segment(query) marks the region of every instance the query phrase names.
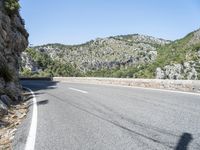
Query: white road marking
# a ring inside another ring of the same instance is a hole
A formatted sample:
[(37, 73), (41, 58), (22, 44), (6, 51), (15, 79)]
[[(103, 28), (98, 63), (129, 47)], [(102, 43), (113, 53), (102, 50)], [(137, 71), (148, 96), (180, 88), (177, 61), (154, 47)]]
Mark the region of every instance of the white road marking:
[(73, 88), (68, 88), (71, 90), (77, 91), (82, 93), (87, 94), (89, 92), (81, 90)]
[(32, 102), (33, 100), (33, 106), (32, 119), (30, 128), (28, 136), (26, 142), (25, 150), (34, 150), (36, 136), (37, 124), (37, 103), (36, 98), (34, 93), (31, 89), (27, 88), (26, 89), (30, 91), (33, 96)]
[[(161, 89), (155, 88), (141, 87), (124, 85), (110, 84), (102, 84), (88, 83), (79, 83), (77, 84), (82, 84), (97, 85), (107, 86), (120, 87), (132, 88), (139, 89), (149, 90), (156, 91), (166, 92), (177, 93), (184, 94), (193, 95), (200, 96), (200, 93), (190, 92), (184, 91), (186, 92), (182, 91), (175, 90), (169, 89)], [(72, 84), (75, 82), (63, 81), (62, 82), (72, 83)]]

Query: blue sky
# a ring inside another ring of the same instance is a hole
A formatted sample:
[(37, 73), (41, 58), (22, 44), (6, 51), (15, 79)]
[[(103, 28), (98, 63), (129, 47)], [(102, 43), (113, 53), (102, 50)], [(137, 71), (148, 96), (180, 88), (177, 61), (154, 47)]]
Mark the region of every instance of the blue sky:
[(166, 39), (173, 40), (183, 37), (188, 33), (199, 28), (200, 28), (200, 0), (125, 0), (50, 0), (20, 0), (21, 8), (21, 16), (25, 19), (26, 27), (30, 35), (29, 40), (30, 44), (37, 45), (52, 43), (74, 44), (78, 44), (100, 37), (106, 37), (116, 35), (121, 35), (138, 33)]

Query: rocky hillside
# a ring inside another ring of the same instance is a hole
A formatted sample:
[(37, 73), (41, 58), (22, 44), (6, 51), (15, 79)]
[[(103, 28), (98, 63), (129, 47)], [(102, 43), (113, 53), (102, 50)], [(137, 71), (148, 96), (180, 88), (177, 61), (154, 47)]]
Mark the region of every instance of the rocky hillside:
[[(9, 104), (13, 101), (19, 101), (21, 98), (20, 94), (20, 90), (21, 86), (20, 86), (18, 78), (19, 67), (19, 63), (21, 52), (27, 47), (28, 43), (27, 38), (28, 38), (28, 34), (24, 28), (24, 22), (20, 16), (18, 11), (19, 7), (18, 1), (14, 0), (1, 0), (0, 3), (0, 106), (3, 106), (3, 102), (5, 104)], [(1, 116), (1, 111), (0, 114)]]
[(127, 36), (121, 36), (111, 37), (103, 39), (97, 39), (81, 45), (70, 46), (58, 45), (57, 44), (51, 45), (47, 45), (35, 47), (36, 51), (44, 52), (48, 54), (51, 58), (56, 59), (61, 59), (65, 61), (73, 64), (79, 69), (84, 72), (94, 70), (105, 69), (110, 69), (118, 67), (126, 67), (143, 63), (147, 63), (152, 62), (156, 59), (157, 55), (157, 47), (170, 42), (165, 40), (157, 39), (152, 37), (139, 35), (129, 35)]
[(156, 77), (160, 79), (191, 79), (195, 80), (200, 79), (200, 28), (199, 30), (192, 32), (182, 39), (177, 40), (165, 46), (161, 47), (161, 48), (158, 52), (159, 54), (157, 59), (156, 62), (159, 66), (156, 70)]
[[(41, 67), (41, 62), (36, 59), (30, 60), (33, 58), (44, 58), (44, 54), (49, 61), (54, 61), (63, 62), (70, 64), (84, 76), (92, 76), (115, 77), (123, 77), (146, 78), (171, 79), (200, 79), (200, 67), (199, 63), (200, 57), (200, 29), (189, 34), (183, 38), (178, 40), (172, 41), (165, 40), (147, 36), (135, 34), (131, 35), (123, 35), (105, 38), (99, 38), (83, 44), (79, 45), (73, 45), (51, 44), (33, 47), (23, 54), (25, 56), (29, 55), (31, 56), (29, 60), (32, 64), (39, 64), (37, 65), (32, 65), (31, 70), (38, 71), (32, 68), (38, 68), (43, 71), (48, 70), (47, 72), (54, 76), (55, 75), (50, 68), (51, 64)], [(22, 65), (25, 69), (26, 61), (27, 57), (23, 57)], [(68, 74), (63, 74), (63, 76), (71, 76)]]
[[(45, 53), (49, 55), (53, 60), (61, 60), (70, 63), (83, 73), (94, 70), (108, 69), (121, 68), (126, 68), (126, 67), (140, 64), (149, 63), (155, 61), (157, 54), (157, 48), (165, 44), (169, 43), (169, 41), (155, 38), (149, 36), (137, 35), (127, 35), (125, 36), (118, 36), (101, 39), (99, 38), (86, 43), (81, 45), (70, 46), (58, 44), (50, 44), (36, 47), (32, 48), (39, 53)], [(22, 62), (23, 66), (27, 65), (25, 61), (27, 57), (23, 57), (23, 61)], [(25, 55), (27, 54), (22, 54)]]

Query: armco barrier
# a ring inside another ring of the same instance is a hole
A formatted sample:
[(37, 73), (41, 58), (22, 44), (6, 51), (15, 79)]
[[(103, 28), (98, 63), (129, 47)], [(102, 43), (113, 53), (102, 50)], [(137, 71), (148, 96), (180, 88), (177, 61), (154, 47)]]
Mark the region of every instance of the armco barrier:
[(84, 77), (53, 77), (53, 80), (56, 81), (75, 83), (80, 83), (99, 84), (109, 84), (116, 85), (133, 86), (137, 87), (154, 88), (162, 89), (175, 90), (191, 92), (196, 92), (200, 93), (200, 80), (169, 80), (151, 79), (139, 79), (113, 78), (102, 78)]

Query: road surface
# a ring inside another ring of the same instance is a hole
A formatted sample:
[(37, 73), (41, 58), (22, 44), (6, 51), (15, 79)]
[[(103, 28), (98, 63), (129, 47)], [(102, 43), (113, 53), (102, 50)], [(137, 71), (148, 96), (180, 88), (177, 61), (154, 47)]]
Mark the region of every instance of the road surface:
[[(176, 92), (171, 92), (159, 90), (152, 90), (140, 88), (134, 88), (115, 86), (97, 85), (70, 83), (59, 83), (48, 81), (22, 81), (23, 86), (27, 87), (33, 90), (36, 96), (37, 104), (37, 127), (35, 141), (35, 150), (157, 150), (166, 150), (170, 149), (179, 150), (200, 150), (200, 95), (187, 94)], [(25, 144), (30, 126), (31, 122), (31, 114), (24, 122), (19, 129), (14, 140), (14, 149), (21, 149)], [(33, 113), (30, 106), (30, 114)]]

